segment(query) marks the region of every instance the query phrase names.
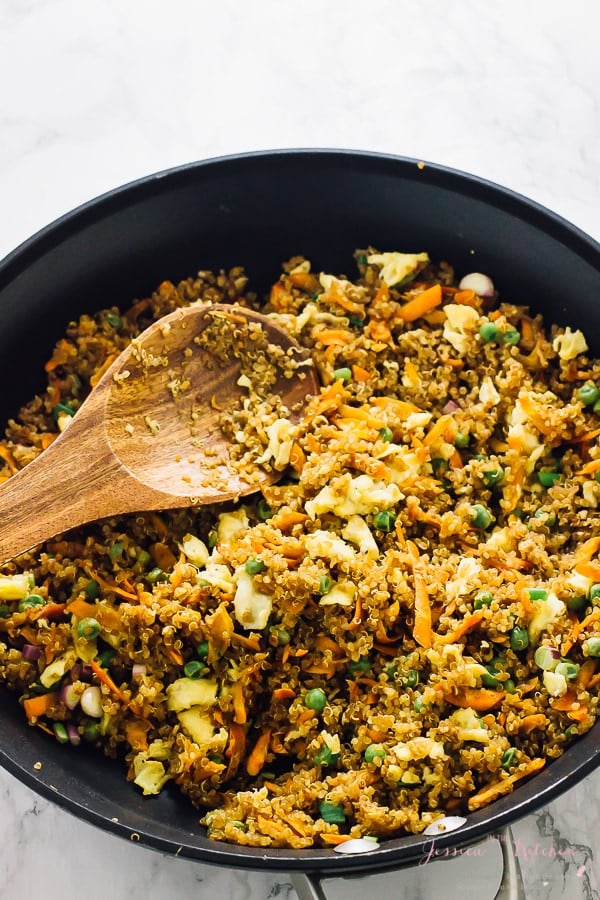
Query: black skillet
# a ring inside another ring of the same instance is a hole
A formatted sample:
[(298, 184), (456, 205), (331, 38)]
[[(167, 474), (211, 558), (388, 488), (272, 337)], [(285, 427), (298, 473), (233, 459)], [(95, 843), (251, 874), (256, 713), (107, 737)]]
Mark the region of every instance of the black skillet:
[[(6, 386), (0, 397), (0, 421), (6, 421), (42, 384), (43, 363), (71, 317), (110, 305), (127, 305), (133, 298), (145, 296), (163, 279), (177, 280), (201, 269), (244, 264), (255, 287), (265, 290), (279, 274), (281, 261), (299, 253), (309, 257), (317, 268), (354, 275), (353, 250), (370, 245), (386, 250), (427, 250), (432, 258), (451, 260), (460, 275), (474, 270), (488, 273), (504, 297), (542, 312), (547, 320), (581, 327), (600, 353), (600, 245), (555, 214), (495, 184), (453, 170), (408, 159), (358, 152), (303, 150), (258, 153), (206, 161), (150, 176), (106, 194), (68, 214), (24, 243), (0, 264), (0, 383)], [(371, 853), (343, 856), (332, 850), (262, 850), (211, 842), (198, 824), (198, 813), (169, 785), (157, 798), (144, 798), (125, 780), (123, 767), (83, 748), (65, 747), (37, 729), (29, 727), (14, 697), (1, 688), (0, 762), (21, 781), (74, 814), (106, 830), (160, 851), (227, 867), (259, 868), (297, 873), (299, 890), (306, 896), (321, 896), (300, 873), (347, 874), (398, 868), (424, 859), (432, 843), (428, 836), (408, 836), (384, 843)], [(464, 827), (435, 839), (438, 850), (463, 847), (499, 830), (567, 790), (597, 766), (598, 724), (560, 758), (512, 794), (470, 815)]]

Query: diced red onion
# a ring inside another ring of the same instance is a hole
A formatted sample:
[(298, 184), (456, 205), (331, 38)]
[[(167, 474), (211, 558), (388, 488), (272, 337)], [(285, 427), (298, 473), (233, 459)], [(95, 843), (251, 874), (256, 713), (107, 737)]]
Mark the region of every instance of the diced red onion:
[(102, 718), (103, 712), (101, 701), (101, 692), (99, 686), (91, 686), (86, 688), (81, 696), (80, 702), (82, 711), (87, 715), (93, 718)]
[(449, 400), (444, 406), (442, 410), (444, 414), (452, 413), (460, 408), (458, 404), (452, 400)]
[(66, 705), (68, 709), (72, 710), (76, 708), (80, 701), (81, 691), (76, 689), (73, 683), (67, 683), (60, 688), (59, 699)]
[(466, 274), (460, 281), (459, 286), (459, 290), (472, 290), (480, 297), (488, 299), (493, 298), (495, 291), (494, 285), (491, 279), (487, 275), (477, 272)]
[(22, 652), (22, 658), (29, 662), (33, 662), (38, 660), (41, 655), (41, 648), (37, 646), (27, 643), (23, 645)]
[(132, 668), (132, 681), (139, 681), (147, 672), (147, 668), (145, 664), (135, 663)]
[(78, 746), (81, 742), (81, 737), (75, 725), (70, 722), (67, 726), (67, 733), (70, 743), (74, 746)]
[(73, 681), (91, 681), (93, 676), (93, 671), (90, 665), (80, 662), (76, 662), (70, 670), (70, 676)]
[(538, 666), (544, 671), (552, 671), (555, 669), (561, 658), (560, 652), (557, 648), (546, 645), (541, 645), (535, 650), (534, 660), (537, 666)]

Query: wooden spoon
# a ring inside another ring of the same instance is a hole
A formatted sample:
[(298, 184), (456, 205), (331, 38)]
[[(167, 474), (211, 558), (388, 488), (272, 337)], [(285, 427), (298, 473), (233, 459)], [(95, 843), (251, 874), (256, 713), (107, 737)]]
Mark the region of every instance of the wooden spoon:
[[(318, 390), (315, 374), (309, 363), (283, 372), (293, 358), (302, 363), (304, 353), (287, 333), (267, 317), (243, 307), (214, 304), (196, 304), (171, 313), (151, 325), (118, 356), (57, 439), (44, 452), (0, 487), (0, 561), (5, 561), (58, 534), (85, 523), (112, 515), (223, 502), (259, 490), (261, 486), (276, 481), (283, 473), (236, 462), (234, 446), (218, 424), (238, 408), (253, 389), (262, 397), (280, 397), (293, 423), (298, 421), (307, 398)], [(266, 386), (269, 374), (274, 383)]]

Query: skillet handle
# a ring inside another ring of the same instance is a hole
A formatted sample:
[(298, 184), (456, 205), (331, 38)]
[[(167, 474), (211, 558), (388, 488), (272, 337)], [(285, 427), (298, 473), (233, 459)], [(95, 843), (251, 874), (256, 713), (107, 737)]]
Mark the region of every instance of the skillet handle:
[[(494, 900), (526, 900), (526, 894), (519, 863), (514, 847), (515, 847), (511, 829), (507, 826), (496, 833), (501, 848), (503, 863), (502, 879)], [(292, 873), (290, 878), (299, 900), (328, 900), (324, 891), (324, 882), (317, 873)]]

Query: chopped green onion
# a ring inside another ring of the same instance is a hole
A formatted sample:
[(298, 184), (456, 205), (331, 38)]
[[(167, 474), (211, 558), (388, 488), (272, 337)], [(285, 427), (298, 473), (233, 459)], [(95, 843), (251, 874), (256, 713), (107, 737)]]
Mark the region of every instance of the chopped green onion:
[(504, 476), (504, 471), (501, 467), (497, 467), (499, 468), (490, 469), (483, 471), (482, 474), (483, 479), (488, 486), (494, 486), (498, 484), (503, 480)]
[(398, 669), (396, 665), (389, 664), (391, 665), (386, 666), (384, 670), (385, 675), (387, 676), (388, 680), (394, 680), (398, 673)]
[(596, 385), (592, 383), (587, 383), (582, 385), (577, 392), (577, 399), (584, 405), (594, 405), (600, 398), (600, 391)]
[(513, 327), (509, 327), (502, 335), (502, 342), (510, 346), (514, 346), (518, 344), (521, 338), (521, 334), (517, 329)]
[(584, 641), (582, 645), (583, 651), (585, 656), (596, 658), (600, 657), (600, 638), (596, 637), (591, 637)]
[(422, 697), (417, 697), (413, 703), (413, 708), (416, 713), (420, 713), (424, 711), (424, 710), (428, 708), (428, 704), (424, 701)]
[(207, 669), (205, 664), (199, 660), (192, 659), (185, 663), (184, 668), (184, 672), (186, 677), (194, 679), (200, 678)]
[(333, 582), (330, 576), (326, 575), (321, 575), (319, 578), (319, 583), (318, 592), (320, 595), (324, 595), (328, 593), (332, 588)]
[(595, 601), (600, 600), (600, 583), (595, 583), (590, 587), (589, 592), (589, 598), (591, 602)]
[(449, 463), (446, 459), (442, 458), (432, 458), (431, 461), (431, 465), (434, 475), (438, 478), (448, 471), (449, 467)]
[(86, 599), (91, 600), (97, 599), (99, 595), (100, 589), (99, 583), (95, 580), (91, 578), (86, 584), (84, 588), (84, 592)]
[(469, 519), (471, 523), (475, 528), (482, 529), (488, 528), (492, 521), (492, 515), (486, 507), (480, 504), (475, 504), (470, 508)]
[(199, 658), (204, 659), (208, 656), (209, 650), (209, 643), (207, 640), (203, 640), (197, 645), (196, 649), (196, 653)]
[(391, 532), (394, 528), (396, 520), (395, 514), (388, 510), (382, 510), (373, 516), (373, 524), (377, 529), (387, 533)]
[(490, 606), (494, 599), (492, 592), (484, 590), (480, 590), (475, 596), (473, 602), (473, 610), (479, 610), (486, 606)]
[(364, 750), (364, 758), (365, 762), (370, 763), (374, 762), (377, 759), (381, 759), (386, 758), (387, 752), (381, 743), (372, 743)]
[(94, 742), (99, 739), (100, 735), (100, 728), (98, 723), (93, 721), (89, 721), (84, 725), (83, 736), (84, 740), (90, 742)]
[(304, 701), (304, 705), (308, 708), (319, 712), (323, 711), (327, 703), (327, 697), (324, 691), (320, 688), (316, 688), (308, 691), (305, 696)]
[(264, 498), (259, 501), (257, 508), (258, 515), (261, 520), (265, 521), (273, 516), (273, 512), (270, 506)]
[(547, 488), (551, 487), (561, 479), (561, 473), (550, 469), (541, 469), (537, 474), (540, 484)]
[(323, 801), (319, 803), (319, 809), (321, 818), (328, 824), (345, 824), (345, 815), (342, 806)]
[(31, 593), (24, 598), (20, 601), (18, 607), (18, 611), (21, 612), (27, 609), (45, 605), (46, 601), (41, 595), (35, 593)]
[(378, 431), (382, 441), (387, 443), (392, 442), (393, 438), (393, 432), (389, 427), (385, 426)]
[(314, 761), (317, 765), (326, 766), (335, 764), (339, 758), (339, 754), (333, 753), (325, 743), (322, 748), (315, 754)]
[(346, 385), (352, 378), (352, 372), (350, 368), (346, 367), (342, 367), (334, 370), (333, 375), (334, 380), (341, 380)]
[(352, 674), (363, 673), (370, 671), (372, 667), (369, 657), (365, 656), (357, 661), (350, 660), (348, 664), (348, 668)]
[(251, 558), (246, 561), (244, 568), (247, 574), (252, 575), (258, 574), (266, 570), (266, 565), (261, 559), (257, 558)]
[(510, 646), (516, 652), (524, 650), (529, 646), (529, 635), (527, 629), (516, 625), (510, 632)]
[(469, 446), (470, 440), (470, 434), (467, 432), (462, 432), (458, 431), (454, 439), (454, 444), (458, 449), (463, 449)]
[(558, 664), (555, 669), (556, 673), (561, 675), (568, 680), (572, 680), (577, 677), (580, 667), (579, 665), (568, 661), (563, 661)]
[(207, 539), (207, 545), (209, 549), (214, 549), (217, 543), (218, 539), (218, 532), (214, 529), (209, 532)]
[(572, 612), (579, 613), (583, 611), (587, 606), (588, 602), (585, 596), (582, 595), (580, 596), (569, 597), (566, 602), (567, 608)]
[(105, 321), (112, 327), (119, 330), (122, 326), (122, 320), (120, 316), (116, 314), (110, 312), (105, 315)]
[(76, 630), (78, 637), (91, 641), (95, 640), (98, 636), (100, 632), (100, 624), (94, 617), (84, 617), (77, 624)]
[(529, 599), (532, 601), (542, 600), (543, 601), (547, 600), (548, 594), (546, 589), (540, 588), (528, 588), (527, 591), (529, 595)]
[(511, 694), (516, 692), (516, 683), (511, 677), (503, 682), (503, 687), (506, 692)]
[(479, 334), (483, 341), (488, 342), (493, 342), (497, 340), (499, 335), (499, 331), (496, 325), (492, 322), (486, 322), (481, 325), (479, 329)]
[(481, 683), (483, 687), (494, 689), (499, 687), (501, 683), (489, 669), (487, 671), (481, 674)]
[(501, 761), (501, 767), (507, 772), (516, 762), (518, 756), (518, 752), (516, 748), (511, 747), (504, 752)]
[(139, 565), (144, 568), (151, 562), (151, 556), (149, 552), (144, 549), (140, 548), (136, 554), (136, 559)]
[(159, 567), (155, 567), (146, 575), (146, 579), (152, 584), (168, 581), (168, 575)]
[(124, 547), (122, 542), (116, 542), (109, 548), (109, 554), (111, 561), (115, 562), (122, 557), (123, 553)]
[(53, 730), (55, 735), (57, 739), (60, 743), (65, 744), (69, 742), (69, 739), (66, 727), (62, 722), (55, 722), (53, 726)]
[(66, 404), (59, 403), (55, 405), (52, 411), (52, 415), (55, 422), (58, 422), (60, 415), (74, 416), (74, 411), (71, 406)]
[(5, 603), (0, 605), (0, 618), (6, 618), (10, 616), (11, 615), (11, 611), (9, 606)]
[(289, 644), (290, 640), (290, 635), (288, 631), (280, 627), (273, 627), (272, 632), (278, 645), (281, 646), (285, 646)]
[(98, 655), (97, 659), (98, 663), (104, 668), (109, 667), (112, 663), (117, 655), (116, 651), (112, 648), (108, 648)]
[(535, 664), (544, 671), (551, 671), (555, 670), (560, 660), (560, 655), (559, 651), (552, 647), (543, 644), (536, 649), (534, 657)]
[(404, 684), (408, 687), (414, 687), (418, 685), (420, 677), (418, 671), (413, 669), (407, 670), (404, 680)]

